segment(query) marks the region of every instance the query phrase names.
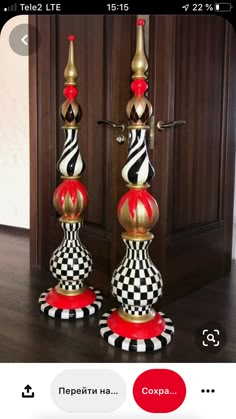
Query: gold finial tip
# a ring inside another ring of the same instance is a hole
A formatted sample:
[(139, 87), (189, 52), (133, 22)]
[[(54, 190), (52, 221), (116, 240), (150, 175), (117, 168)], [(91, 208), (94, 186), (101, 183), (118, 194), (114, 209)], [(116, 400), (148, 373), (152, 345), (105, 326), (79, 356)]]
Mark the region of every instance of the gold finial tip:
[(134, 57), (132, 61), (131, 66), (133, 73), (132, 79), (145, 79), (147, 78), (145, 74), (148, 68), (148, 64), (147, 59), (145, 55), (144, 48), (144, 30), (145, 20), (141, 18), (137, 20), (137, 32), (136, 49)]
[(145, 24), (145, 20), (141, 18), (137, 20), (137, 26), (144, 26)]
[(69, 43), (69, 47), (68, 62), (64, 72), (64, 76), (66, 80), (65, 85), (77, 85), (76, 80), (78, 76), (78, 74), (76, 66), (74, 60), (74, 44), (75, 36), (73, 35), (69, 35), (68, 37)]

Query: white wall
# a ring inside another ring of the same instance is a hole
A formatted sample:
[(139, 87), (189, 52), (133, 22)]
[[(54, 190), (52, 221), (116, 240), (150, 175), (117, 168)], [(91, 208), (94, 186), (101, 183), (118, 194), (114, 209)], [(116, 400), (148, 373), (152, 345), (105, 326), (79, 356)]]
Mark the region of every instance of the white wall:
[(17, 16), (8, 21), (3, 28), (0, 37), (0, 54), (1, 58), (0, 75), (0, 139), (0, 224), (25, 228), (29, 228), (29, 96), (28, 81), (29, 77), (28, 70), (28, 57), (18, 55), (12, 51), (8, 40), (10, 32), (17, 24), (28, 23), (28, 16)]

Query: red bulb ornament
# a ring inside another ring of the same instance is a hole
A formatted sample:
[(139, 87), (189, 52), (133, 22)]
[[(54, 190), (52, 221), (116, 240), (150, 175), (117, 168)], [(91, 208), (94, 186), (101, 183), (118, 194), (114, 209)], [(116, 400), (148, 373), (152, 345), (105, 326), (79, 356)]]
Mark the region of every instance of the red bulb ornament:
[(77, 96), (79, 92), (77, 88), (75, 86), (69, 85), (63, 90), (64, 97), (65, 96), (68, 100), (72, 101)]
[(140, 26), (144, 26), (145, 24), (145, 20), (141, 18), (139, 20), (138, 18), (137, 25)]
[(148, 86), (147, 82), (143, 79), (137, 79), (133, 81), (131, 85), (131, 90), (134, 92), (135, 96), (141, 96), (145, 93), (148, 88)]

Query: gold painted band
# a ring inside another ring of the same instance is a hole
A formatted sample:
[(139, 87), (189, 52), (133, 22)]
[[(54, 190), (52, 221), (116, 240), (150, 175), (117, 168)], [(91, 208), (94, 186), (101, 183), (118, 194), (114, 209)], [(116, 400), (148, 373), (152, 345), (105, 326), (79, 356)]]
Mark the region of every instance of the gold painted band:
[(86, 285), (79, 289), (75, 290), (66, 290), (62, 288), (58, 285), (55, 288), (57, 293), (61, 294), (65, 296), (74, 296), (79, 295), (85, 292), (87, 288), (87, 286)]
[(155, 237), (154, 236), (153, 234), (149, 232), (142, 234), (132, 234), (125, 232), (124, 231), (121, 235), (122, 238), (127, 240), (140, 242), (143, 241), (151, 240)]
[(59, 221), (62, 223), (82, 223), (83, 219), (83, 217), (79, 217), (76, 219), (68, 219), (63, 217), (65, 216), (63, 216), (59, 218)]
[(64, 175), (60, 176), (62, 179), (74, 179), (75, 180), (80, 179), (80, 176), (62, 176)]
[(146, 189), (150, 187), (151, 186), (147, 183), (142, 185), (134, 184), (126, 184), (126, 186), (130, 189)]
[(143, 129), (147, 130), (151, 128), (147, 125), (130, 125), (126, 128), (129, 129)]
[(155, 314), (156, 314), (154, 309), (151, 310), (150, 313), (143, 315), (132, 315), (128, 313), (127, 313), (121, 308), (119, 308), (118, 311), (118, 315), (123, 319), (130, 322), (135, 323), (144, 323), (152, 320), (155, 316)]
[(80, 129), (80, 125), (64, 125), (60, 128), (65, 129), (72, 129), (79, 130)]

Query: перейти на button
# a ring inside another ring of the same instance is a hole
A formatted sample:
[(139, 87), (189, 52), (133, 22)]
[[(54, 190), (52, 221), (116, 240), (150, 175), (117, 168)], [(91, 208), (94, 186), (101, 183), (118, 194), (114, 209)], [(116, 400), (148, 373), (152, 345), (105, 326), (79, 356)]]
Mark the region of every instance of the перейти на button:
[(71, 369), (63, 372), (56, 376), (51, 387), (51, 397), (56, 406), (65, 411), (70, 413), (83, 412), (110, 412), (119, 408), (124, 402), (126, 395), (126, 385), (122, 377), (115, 372), (110, 370), (92, 369), (77, 370)]

